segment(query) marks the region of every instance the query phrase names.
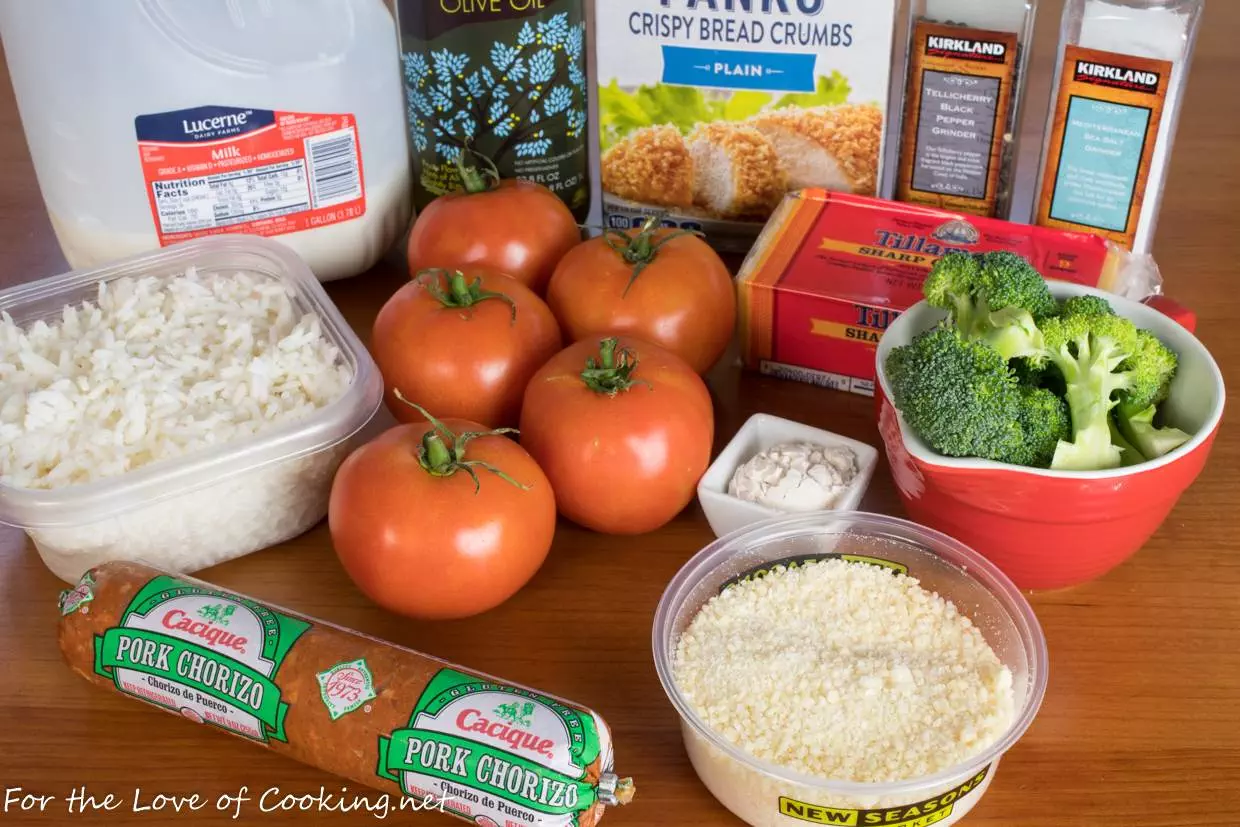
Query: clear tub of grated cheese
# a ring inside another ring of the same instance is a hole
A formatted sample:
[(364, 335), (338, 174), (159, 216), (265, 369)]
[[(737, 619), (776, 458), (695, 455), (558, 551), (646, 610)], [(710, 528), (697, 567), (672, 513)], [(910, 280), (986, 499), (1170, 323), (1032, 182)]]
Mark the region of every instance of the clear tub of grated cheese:
[(175, 572), (192, 572), (288, 540), (324, 518), (333, 475), (381, 403), (382, 383), (372, 359), (307, 266), (289, 247), (255, 236), (223, 235), (192, 241), (89, 270), (78, 270), (0, 292), (0, 522), (25, 529), (49, 570), (73, 583), (89, 568), (115, 559), (138, 559)]
[(1048, 658), (1045, 640), (1033, 611), (1016, 587), (991, 563), (950, 537), (900, 519), (858, 512), (821, 512), (770, 519), (720, 538), (691, 559), (669, 584), (656, 613), (653, 634), (654, 657), (661, 683), (681, 718), (686, 751), (701, 781), (722, 804), (753, 827), (793, 827), (804, 823), (894, 827), (947, 827), (969, 814), (991, 784), (1000, 760), (1032, 724), (1047, 686)]

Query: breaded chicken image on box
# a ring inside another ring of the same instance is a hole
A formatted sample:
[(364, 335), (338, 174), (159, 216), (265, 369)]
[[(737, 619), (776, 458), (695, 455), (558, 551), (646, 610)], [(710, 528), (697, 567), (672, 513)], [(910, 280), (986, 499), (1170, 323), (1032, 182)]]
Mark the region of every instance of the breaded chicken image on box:
[(674, 125), (641, 127), (606, 151), (601, 158), (603, 191), (636, 204), (680, 209), (689, 214), (725, 219), (767, 218), (785, 192), (814, 187), (869, 196), (876, 193), (884, 115), (875, 105), (845, 105), (805, 108), (795, 106), (766, 110), (742, 122), (717, 121), (698, 124), (686, 138)]
[(606, 192), (628, 200), (652, 205), (670, 207), (692, 207), (694, 200), (693, 160), (687, 142), (679, 130), (671, 125), (640, 128), (602, 154), (601, 162), (602, 184)]
[(788, 180), (772, 143), (759, 131), (743, 124), (719, 121), (700, 125), (689, 136), (688, 143), (694, 169), (694, 202), (712, 214), (724, 217), (755, 216), (767, 217), (788, 190)]
[(751, 118), (748, 123), (763, 133), (772, 143), (788, 178), (789, 190), (815, 187), (864, 195), (875, 195), (882, 137), (883, 113), (874, 105), (841, 105), (806, 109), (794, 107), (766, 111)]

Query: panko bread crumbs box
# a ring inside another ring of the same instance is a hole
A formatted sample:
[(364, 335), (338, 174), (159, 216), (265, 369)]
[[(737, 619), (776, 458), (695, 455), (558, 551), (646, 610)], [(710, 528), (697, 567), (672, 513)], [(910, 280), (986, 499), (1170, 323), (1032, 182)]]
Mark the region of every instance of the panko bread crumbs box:
[(594, 6), (603, 220), (607, 228), (636, 228), (653, 213), (664, 217), (666, 224), (701, 231), (718, 250), (746, 251), (786, 193), (809, 186), (872, 196), (881, 192), (882, 164), (898, 0), (604, 0)]
[(888, 325), (921, 298), (924, 280), (935, 260), (950, 251), (984, 252), (1009, 249), (1027, 258), (1044, 277), (1114, 290), (1127, 273), (1128, 254), (1098, 236), (1030, 226), (955, 213), (941, 209), (809, 189), (788, 196), (764, 230), (737, 275), (741, 350), (746, 369), (869, 396), (874, 394), (876, 347)]

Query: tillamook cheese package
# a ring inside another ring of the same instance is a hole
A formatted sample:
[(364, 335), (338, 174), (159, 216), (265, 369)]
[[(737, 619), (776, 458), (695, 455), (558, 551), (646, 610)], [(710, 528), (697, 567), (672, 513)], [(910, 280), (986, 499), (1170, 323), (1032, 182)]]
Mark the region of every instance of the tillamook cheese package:
[(955, 213), (947, 210), (808, 189), (788, 196), (759, 238), (737, 276), (742, 354), (747, 369), (865, 395), (874, 395), (876, 347), (887, 326), (922, 297), (922, 284), (933, 263), (950, 251), (985, 252), (1010, 249), (1028, 259), (1045, 278), (1080, 283), (1139, 299), (1156, 292), (1161, 282), (1156, 265), (1148, 256), (1136, 256), (1093, 234), (1068, 232)]
[(604, 222), (611, 228), (637, 227), (652, 214), (662, 214), (669, 224), (705, 232), (707, 240), (722, 250), (747, 250), (785, 193), (810, 186), (871, 196), (881, 191), (883, 147), (898, 0), (607, 0), (596, 5), (595, 31)]

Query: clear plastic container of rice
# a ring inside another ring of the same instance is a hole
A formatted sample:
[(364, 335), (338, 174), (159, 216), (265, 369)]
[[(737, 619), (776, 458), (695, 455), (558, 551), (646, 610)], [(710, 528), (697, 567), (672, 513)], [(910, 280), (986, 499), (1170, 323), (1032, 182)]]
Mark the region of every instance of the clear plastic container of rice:
[(681, 719), (686, 752), (701, 781), (724, 806), (753, 827), (791, 827), (801, 823), (896, 827), (947, 827), (965, 817), (978, 803), (996, 775), (1001, 757), (1016, 744), (1034, 720), (1046, 689), (1049, 663), (1045, 639), (1028, 601), (994, 565), (950, 537), (900, 519), (858, 512), (818, 512), (766, 520), (721, 537), (689, 561), (670, 583), (657, 609), (653, 632), (654, 659), (661, 683)]
[(368, 353), (301, 258), (279, 242), (253, 236), (222, 235), (184, 243), (94, 269), (79, 270), (0, 291), (0, 522), (25, 529), (49, 570), (73, 583), (89, 568), (114, 559), (140, 559), (173, 572), (189, 573), (286, 541), (308, 530), (325, 516), (333, 475), (381, 404), (382, 381)]

